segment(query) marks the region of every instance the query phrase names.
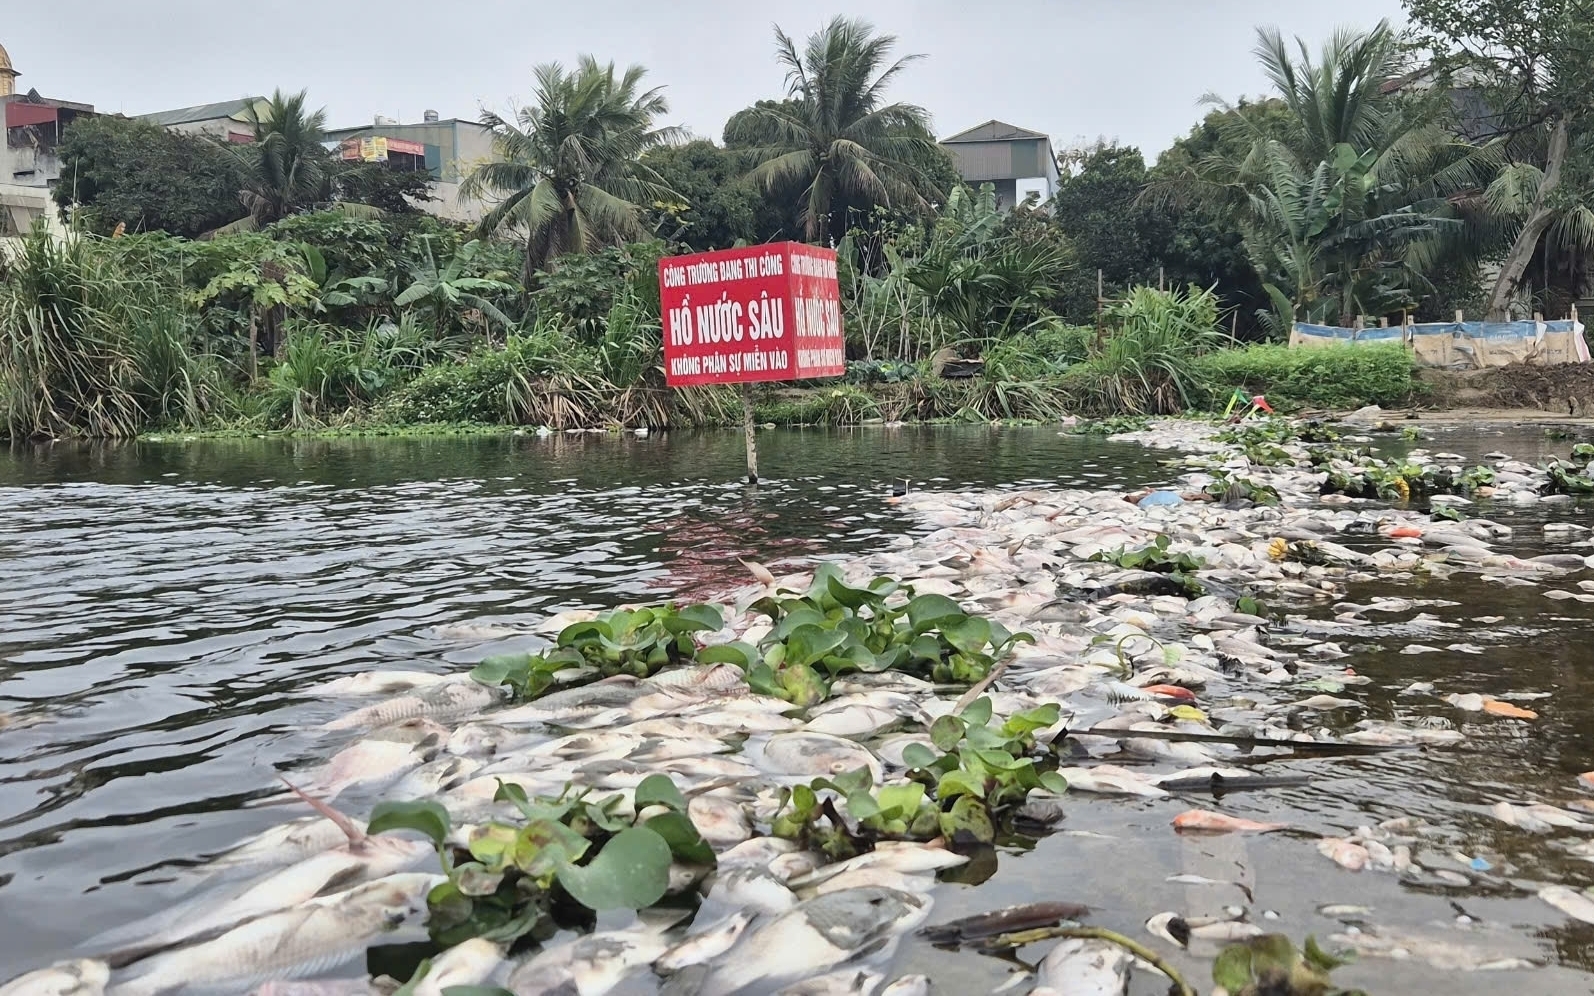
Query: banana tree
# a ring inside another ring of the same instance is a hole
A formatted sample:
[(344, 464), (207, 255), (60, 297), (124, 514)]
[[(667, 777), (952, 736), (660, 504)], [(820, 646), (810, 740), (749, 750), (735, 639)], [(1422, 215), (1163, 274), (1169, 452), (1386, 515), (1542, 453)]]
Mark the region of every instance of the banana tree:
[(489, 299), (488, 295), (509, 295), (518, 291), (514, 285), (494, 274), (482, 276), (469, 275), (472, 264), (481, 248), (480, 240), (473, 240), (461, 246), (441, 268), (436, 262), (429, 239), (424, 239), (424, 259), (411, 272), (412, 283), (394, 301), (395, 306), (402, 308), (420, 304), (430, 306), (433, 311), (435, 330), (441, 333), (455, 316), (467, 307), (481, 314), (483, 326), (488, 318), (507, 328), (513, 326), (514, 322)]

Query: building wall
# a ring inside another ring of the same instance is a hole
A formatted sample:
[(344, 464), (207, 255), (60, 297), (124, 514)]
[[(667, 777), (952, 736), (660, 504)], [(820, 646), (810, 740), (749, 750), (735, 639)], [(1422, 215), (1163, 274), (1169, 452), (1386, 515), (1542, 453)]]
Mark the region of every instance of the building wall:
[(17, 184), (0, 179), (0, 249), (15, 244), (30, 231), (37, 220), (42, 219), (49, 230), (59, 236), (65, 233), (49, 188), (41, 185)]
[(229, 117), (223, 117), (198, 121), (184, 122), (166, 126), (168, 131), (193, 135), (206, 135), (226, 141), (231, 136), (253, 136), (253, 126)]
[(942, 146), (950, 155), (964, 181), (977, 187), (985, 183), (994, 184), (999, 209), (1009, 210), (1033, 191), (1041, 203), (1047, 202), (1059, 189), (1060, 177), (1049, 141), (1020, 139), (996, 142), (958, 143)]
[(460, 184), (476, 165), (494, 158), (491, 131), (476, 122), (448, 119), (434, 122), (374, 125), (328, 131), (327, 140), (340, 142), (349, 138), (380, 137), (410, 141), (437, 148), (438, 154), (431, 191), (436, 200), (417, 204), (419, 208), (435, 216), (449, 220), (469, 223), (480, 221), (489, 207), (481, 201), (460, 197)]

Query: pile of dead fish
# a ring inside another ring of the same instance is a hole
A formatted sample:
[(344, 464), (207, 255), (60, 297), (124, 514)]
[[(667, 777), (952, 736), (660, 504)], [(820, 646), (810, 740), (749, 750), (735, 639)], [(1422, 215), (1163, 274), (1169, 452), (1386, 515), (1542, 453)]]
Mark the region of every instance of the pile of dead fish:
[[(1555, 581), (1587, 567), (1582, 554), (1520, 559), (1494, 549), (1511, 530), (1480, 518), (1452, 524), (1370, 503), (1319, 499), (1320, 471), (1251, 466), (1199, 423), (1173, 422), (1128, 437), (1192, 453), (1189, 471), (1155, 500), (1118, 491), (913, 492), (897, 499), (925, 528), (843, 568), (850, 584), (890, 574), (1036, 637), (1018, 646), (987, 691), (997, 717), (1058, 702), (1064, 718), (1040, 739), (1058, 739), (1068, 796), (1032, 792), (1022, 815), (1044, 824), (1099, 795), (1158, 797), (1201, 790), (1267, 788), (1291, 778), (1258, 774), (1258, 758), (1309, 758), (1453, 744), (1463, 735), (1446, 724), (1345, 719), (1361, 707), (1350, 691), (1365, 680), (1344, 667), (1333, 633), (1392, 606), (1342, 602), (1350, 582), (1471, 571), (1503, 583)], [(900, 842), (836, 864), (767, 833), (787, 787), (866, 766), (880, 785), (904, 780), (904, 749), (929, 742), (928, 724), (952, 711), (961, 692), (891, 672), (843, 677), (823, 704), (796, 716), (787, 702), (754, 694), (734, 667), (671, 668), (649, 679), (613, 678), (512, 706), (459, 673), (380, 672), (339, 679), (317, 690), (325, 699), (370, 698), (327, 728), (359, 734), (316, 770), (294, 774), (299, 789), (324, 801), (379, 792), (383, 799), (437, 798), (455, 816), (456, 834), (504, 812), (495, 800), (500, 781), (551, 796), (572, 785), (624, 792), (652, 773), (668, 773), (690, 800), (689, 815), (719, 859), (706, 879), (683, 874), (675, 888), (699, 892), (702, 904), (688, 927), (650, 917), (513, 956), (479, 938), (439, 954), (415, 996), (459, 986), (499, 985), (517, 994), (634, 992), (911, 994), (928, 991), (928, 979), (888, 973), (897, 942), (931, 918), (938, 872), (968, 860), (943, 845)], [(425, 939), (426, 893), (441, 880), (429, 843), (361, 831), (335, 814), (296, 819), (208, 858), (196, 900), (103, 938), (89, 957), (33, 973), (0, 988), (0, 996), (229, 992), (359, 994), (385, 991), (362, 972), (367, 947)], [(1397, 821), (1318, 841), (1315, 849), (1349, 871), (1380, 871), (1442, 886), (1487, 873), (1425, 842), (1425, 827)], [(1066, 940), (1039, 967), (1035, 992), (1124, 992), (1133, 960), (1101, 940)], [(1156, 942), (1187, 947), (1260, 933), (1235, 906), (1230, 917), (1204, 921), (1163, 913), (1146, 923)], [(1157, 540), (1200, 561), (1200, 596), (1160, 572), (1125, 569), (1095, 556), (1146, 547)], [(769, 621), (747, 607), (771, 588), (768, 580), (726, 594), (728, 627), (713, 638), (756, 640)], [(1272, 486), (1282, 504), (1195, 500), (1221, 471)], [(1179, 832), (1245, 833), (1286, 827), (1196, 808), (1173, 821)], [(1334, 605), (1336, 622), (1292, 628), (1239, 608), (1242, 597), (1279, 608)], [(1582, 821), (1571, 811), (1521, 800), (1496, 815), (1528, 830)], [(1572, 916), (1594, 922), (1594, 899), (1550, 884), (1543, 897)], [(1477, 708), (1508, 722), (1530, 722), (1533, 712), (1497, 696), (1476, 695)], [(1367, 930), (1344, 939), (1370, 955), (1406, 951), (1396, 939)], [(1530, 476), (1502, 466), (1500, 496), (1527, 495)], [(538, 626), (553, 633), (584, 613), (569, 612)], [(801, 590), (808, 583), (800, 570), (772, 584)]]

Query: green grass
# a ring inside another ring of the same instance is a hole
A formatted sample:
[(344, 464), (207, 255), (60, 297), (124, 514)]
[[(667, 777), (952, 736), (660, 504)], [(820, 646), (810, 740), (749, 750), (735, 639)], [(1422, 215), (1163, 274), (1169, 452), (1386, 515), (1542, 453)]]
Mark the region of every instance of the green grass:
[(1384, 407), (1396, 407), (1409, 403), (1417, 388), (1414, 378), (1415, 362), (1401, 345), (1345, 346), (1293, 350), (1281, 345), (1254, 345), (1236, 349), (1219, 350), (1199, 357), (1193, 365), (1206, 390), (1199, 403), (1220, 411), (1235, 388), (1266, 396), (1270, 404), (1282, 411), (1316, 408), (1345, 409), (1374, 404)]

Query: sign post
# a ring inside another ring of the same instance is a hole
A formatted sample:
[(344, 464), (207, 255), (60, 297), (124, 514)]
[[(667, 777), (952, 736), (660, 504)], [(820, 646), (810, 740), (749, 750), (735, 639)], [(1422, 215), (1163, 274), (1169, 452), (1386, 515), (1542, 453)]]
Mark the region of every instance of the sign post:
[(830, 249), (789, 242), (660, 259), (659, 267), (666, 381), (671, 387), (740, 384), (749, 482), (757, 484), (757, 456), (750, 383), (840, 376), (846, 371), (836, 253)]

